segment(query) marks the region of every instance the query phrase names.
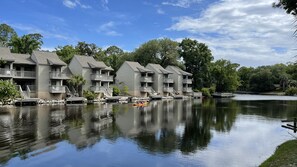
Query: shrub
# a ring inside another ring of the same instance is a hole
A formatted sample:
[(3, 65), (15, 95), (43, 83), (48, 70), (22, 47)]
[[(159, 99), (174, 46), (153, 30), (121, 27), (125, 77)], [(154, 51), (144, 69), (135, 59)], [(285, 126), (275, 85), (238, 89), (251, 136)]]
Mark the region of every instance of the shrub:
[(120, 89), (116, 86), (114, 86), (113, 89), (113, 96), (118, 96), (120, 93)]
[(216, 89), (216, 86), (215, 85), (211, 85), (211, 87), (209, 89), (210, 94), (211, 94), (215, 93)]
[(86, 100), (94, 100), (96, 97), (98, 95), (93, 92), (88, 90), (84, 90), (83, 93), (84, 97), (88, 99)]
[(128, 95), (129, 88), (127, 88), (129, 87), (125, 85), (124, 87), (123, 85), (122, 91), (121, 91), (123, 95)]
[(17, 90), (16, 85), (10, 82), (11, 81), (6, 81), (0, 80), (0, 102), (1, 100), (2, 104), (6, 104), (11, 100), (15, 99), (15, 98), (20, 96), (20, 92)]
[(297, 87), (289, 87), (285, 92), (285, 94), (290, 96), (297, 95)]
[(207, 97), (211, 97), (210, 89), (208, 88), (202, 88), (201, 91), (203, 96)]

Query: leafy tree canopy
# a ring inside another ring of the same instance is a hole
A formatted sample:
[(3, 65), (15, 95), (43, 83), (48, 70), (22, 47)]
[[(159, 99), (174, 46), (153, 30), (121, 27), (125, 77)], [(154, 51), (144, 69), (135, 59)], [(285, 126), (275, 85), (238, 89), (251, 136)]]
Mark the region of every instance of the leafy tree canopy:
[(2, 46), (7, 47), (9, 42), (13, 36), (17, 36), (17, 34), (13, 28), (6, 24), (0, 24), (0, 46)]
[(213, 58), (211, 51), (206, 44), (202, 43), (199, 43), (198, 41), (186, 38), (180, 43), (179, 48), (179, 53), (184, 62), (185, 68), (186, 66), (186, 71), (187, 71), (193, 74), (194, 84), (193, 82), (193, 87), (196, 88), (200, 89), (203, 87), (210, 87), (211, 83), (210, 72), (211, 60), (212, 62)]
[(213, 82), (214, 82), (216, 86), (216, 90), (219, 92), (231, 92), (236, 91), (239, 85), (239, 78), (237, 74), (237, 69), (239, 66), (239, 64), (233, 63), (227, 60), (221, 59), (222, 60), (218, 60), (213, 64), (211, 72), (213, 78)]
[(28, 54), (32, 54), (33, 51), (36, 50), (40, 49), (43, 43), (42, 38), (43, 36), (40, 34), (37, 33), (33, 34), (29, 34), (21, 36), (22, 37), (14, 36), (12, 37), (10, 42), (7, 45), (12, 47), (11, 51), (14, 53)]
[(179, 60), (178, 47), (178, 43), (167, 38), (163, 38), (165, 39), (157, 39), (151, 40), (143, 44), (138, 48), (134, 51), (134, 60), (138, 62), (142, 65), (145, 66), (149, 63), (159, 64), (164, 67), (168, 66), (169, 65), (174, 65), (178, 66), (179, 65), (178, 58)]

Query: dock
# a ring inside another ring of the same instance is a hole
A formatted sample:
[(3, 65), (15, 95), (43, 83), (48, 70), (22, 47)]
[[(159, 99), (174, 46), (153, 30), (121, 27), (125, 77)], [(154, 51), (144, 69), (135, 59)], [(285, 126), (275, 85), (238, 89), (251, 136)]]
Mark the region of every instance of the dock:
[(150, 98), (152, 100), (161, 100), (162, 98), (162, 96), (158, 95), (151, 95)]
[(236, 96), (232, 93), (214, 93), (213, 92), (212, 97), (217, 98), (230, 98)]
[(105, 100), (106, 103), (124, 103), (130, 101), (129, 99), (131, 99), (129, 97), (125, 96), (115, 96), (111, 97), (107, 97)]
[(87, 102), (86, 98), (82, 97), (71, 97), (66, 99), (66, 104), (83, 104)]
[(40, 99), (38, 98), (28, 98), (24, 99), (17, 99), (14, 104), (16, 106), (34, 106), (38, 105)]

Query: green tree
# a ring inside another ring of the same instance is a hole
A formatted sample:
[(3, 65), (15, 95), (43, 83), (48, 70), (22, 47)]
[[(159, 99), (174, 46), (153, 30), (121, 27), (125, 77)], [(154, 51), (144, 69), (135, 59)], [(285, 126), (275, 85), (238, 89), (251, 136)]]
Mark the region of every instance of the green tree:
[(179, 46), (180, 48), (179, 52), (185, 63), (184, 64), (186, 68), (186, 72), (187, 71), (193, 74), (193, 80), (194, 80), (193, 84), (193, 88), (196, 89), (200, 89), (203, 87), (210, 87), (211, 85), (210, 70), (211, 62), (213, 58), (211, 51), (208, 47), (208, 46), (203, 43), (199, 43), (198, 41), (186, 38), (181, 42)]
[(82, 90), (81, 86), (82, 88), (82, 84), (83, 86), (86, 82), (86, 80), (80, 75), (73, 75), (67, 82), (72, 86), (74, 87), (76, 91), (79, 95), (80, 96), (82, 96), (82, 91), (80, 91), (80, 89)]
[(77, 53), (75, 48), (71, 45), (68, 45), (64, 46), (58, 46), (56, 49), (56, 53), (60, 58), (62, 60), (66, 63), (69, 64), (74, 55)]
[(117, 71), (123, 62), (124, 51), (118, 47), (116, 46), (111, 46), (107, 48), (104, 52), (106, 56), (106, 57), (105, 61), (104, 61), (106, 65), (110, 66), (115, 70), (113, 71)]
[(78, 42), (78, 43), (75, 47), (77, 54), (87, 56), (97, 57), (95, 56), (99, 53), (98, 52), (102, 51), (102, 49), (98, 47), (94, 44), (93, 43), (89, 44), (85, 42)]
[(273, 91), (275, 89), (272, 78), (273, 78), (273, 76), (272, 72), (268, 69), (259, 68), (252, 76), (251, 75), (249, 86), (250, 84), (250, 90), (253, 91), (258, 92), (262, 92)]
[(20, 95), (20, 94), (17, 88), (16, 89), (16, 85), (7, 80), (6, 81), (0, 80), (0, 100), (3, 105), (7, 104), (9, 101), (14, 99)]
[(250, 67), (241, 67), (240, 69), (239, 67), (238, 73), (239, 79), (240, 77), (240, 85), (238, 89), (242, 91), (247, 91), (249, 90), (249, 86), (250, 78), (254, 71), (254, 68)]
[(9, 42), (13, 36), (17, 36), (17, 34), (13, 28), (6, 24), (0, 24), (0, 46), (2, 46), (7, 47)]
[(149, 63), (154, 63), (159, 64), (164, 67), (165, 67), (169, 65), (179, 65), (178, 59), (179, 59), (178, 47), (178, 43), (167, 38), (163, 38), (165, 39), (157, 39), (151, 40), (143, 44), (138, 48), (134, 51), (134, 59), (142, 65), (145, 66)]
[(13, 48), (11, 49), (13, 53), (30, 54), (32, 54), (33, 51), (36, 50), (40, 49), (43, 43), (42, 39), (42, 35), (37, 33), (33, 34), (30, 34), (24, 35), (21, 37), (13, 36), (8, 44), (8, 46), (10, 46)]
[(218, 60), (213, 64), (211, 72), (213, 78), (213, 82), (214, 82), (216, 86), (216, 90), (219, 92), (231, 92), (236, 91), (239, 85), (239, 78), (237, 74), (237, 69), (239, 66), (239, 64), (233, 63), (230, 62), (230, 61), (222, 59)]

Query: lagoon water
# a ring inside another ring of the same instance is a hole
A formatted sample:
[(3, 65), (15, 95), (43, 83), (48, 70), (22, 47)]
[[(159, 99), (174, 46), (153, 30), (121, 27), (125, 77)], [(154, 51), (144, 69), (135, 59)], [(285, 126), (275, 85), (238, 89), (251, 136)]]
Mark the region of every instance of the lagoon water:
[(287, 140), (293, 139), (294, 133), (281, 127), (281, 120), (297, 116), (297, 98), (291, 97), (236, 95), (234, 99), (177, 100), (161, 101), (151, 101), (147, 107), (135, 107), (131, 104), (104, 104), (77, 106), (67, 106), (61, 105), (26, 107), (14, 107), (0, 108), (0, 166), (27, 167), (80, 167), (85, 166), (90, 167), (94, 166), (107, 167), (127, 166), (155, 167), (170, 166), (174, 167), (209, 166), (225, 166), (232, 167), (257, 166), (271, 155), (279, 144)]

